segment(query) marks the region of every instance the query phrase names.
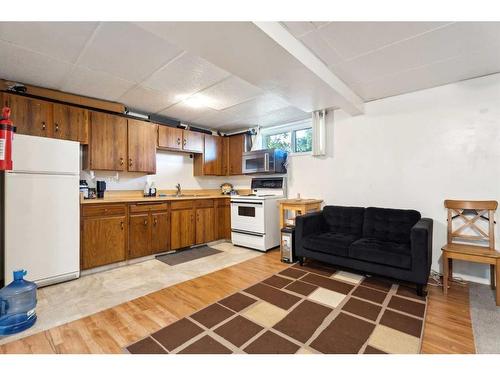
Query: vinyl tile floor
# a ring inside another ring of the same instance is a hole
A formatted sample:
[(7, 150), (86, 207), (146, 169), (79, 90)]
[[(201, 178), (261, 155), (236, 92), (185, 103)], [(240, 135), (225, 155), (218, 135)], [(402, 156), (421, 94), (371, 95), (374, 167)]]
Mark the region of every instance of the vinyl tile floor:
[(180, 283), (213, 272), (259, 256), (261, 252), (235, 246), (228, 242), (210, 243), (213, 248), (223, 251), (220, 253), (173, 266), (168, 265), (155, 259), (151, 259), (83, 276), (75, 280), (55, 285), (45, 287), (38, 289), (37, 322), (33, 327), (19, 334), (4, 337), (0, 336), (0, 345), (10, 342), (95, 313), (134, 299), (175, 284)]

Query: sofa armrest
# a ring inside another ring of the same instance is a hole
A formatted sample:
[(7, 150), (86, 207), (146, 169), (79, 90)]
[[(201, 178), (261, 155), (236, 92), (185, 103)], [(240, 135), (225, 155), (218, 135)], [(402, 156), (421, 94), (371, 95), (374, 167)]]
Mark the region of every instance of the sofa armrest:
[(303, 238), (312, 234), (320, 233), (324, 230), (326, 226), (324, 217), (322, 211), (318, 211), (302, 215), (296, 217), (296, 225), (295, 236), (297, 243), (301, 242)]
[(420, 275), (422, 284), (427, 283), (430, 271), (432, 259), (432, 249), (433, 227), (433, 220), (429, 218), (422, 218), (412, 227), (410, 236), (411, 240), (412, 269)]

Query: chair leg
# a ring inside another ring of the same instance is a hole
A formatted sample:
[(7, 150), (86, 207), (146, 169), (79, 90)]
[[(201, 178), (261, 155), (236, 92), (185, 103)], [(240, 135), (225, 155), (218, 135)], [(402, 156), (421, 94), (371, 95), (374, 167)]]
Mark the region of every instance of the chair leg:
[[(497, 259), (496, 266), (496, 279), (498, 285), (498, 280), (500, 280), (500, 259)], [(500, 306), (500, 286), (499, 288), (497, 284), (496, 293), (496, 305), (499, 306)]]
[(495, 289), (496, 282), (495, 277), (495, 265), (490, 265), (490, 283), (491, 289)]
[(416, 288), (417, 294), (418, 296), (423, 297), (424, 295), (424, 290), (423, 292), (424, 285), (422, 284), (417, 284)]
[(447, 256), (443, 253), (442, 261), (443, 263), (443, 291), (444, 295), (447, 295), (448, 291), (448, 287), (449, 269), (449, 260)]

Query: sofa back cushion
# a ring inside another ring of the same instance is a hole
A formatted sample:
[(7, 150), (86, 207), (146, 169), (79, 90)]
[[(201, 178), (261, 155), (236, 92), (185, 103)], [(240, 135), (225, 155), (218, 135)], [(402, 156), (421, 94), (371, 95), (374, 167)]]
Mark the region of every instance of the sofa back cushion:
[(353, 235), (361, 237), (362, 233), (363, 223), (365, 208), (359, 207), (333, 206), (325, 206), (323, 209), (323, 214), (330, 232)]
[(407, 210), (369, 207), (365, 211), (363, 229), (363, 237), (399, 243), (409, 243), (411, 228), (420, 220), (421, 216), (419, 212), (415, 210)]

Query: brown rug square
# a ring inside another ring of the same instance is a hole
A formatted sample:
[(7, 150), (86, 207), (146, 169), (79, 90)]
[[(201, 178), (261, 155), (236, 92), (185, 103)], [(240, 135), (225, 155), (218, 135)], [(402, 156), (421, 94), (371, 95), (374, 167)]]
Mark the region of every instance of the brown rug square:
[(416, 295), (415, 290), (382, 278), (369, 277), (344, 271), (337, 271), (334, 267), (316, 262), (310, 262), (303, 266), (295, 265), (252, 286), (229, 296), (165, 327), (125, 348), (130, 354), (221, 354), (238, 353), (261, 354), (323, 353), (364, 354), (405, 353), (420, 353), (423, 328), (425, 319), (427, 299)]

